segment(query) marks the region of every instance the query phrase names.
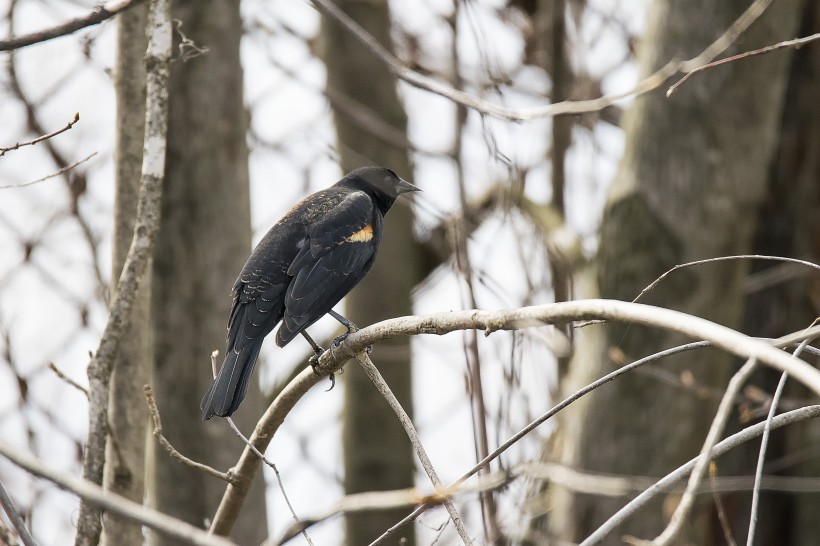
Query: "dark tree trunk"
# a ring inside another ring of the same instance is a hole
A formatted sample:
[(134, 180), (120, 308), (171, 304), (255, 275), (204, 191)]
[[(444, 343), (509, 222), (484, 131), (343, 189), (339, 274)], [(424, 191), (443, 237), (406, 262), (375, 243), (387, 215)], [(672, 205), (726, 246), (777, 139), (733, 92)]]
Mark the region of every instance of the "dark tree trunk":
[[(778, 147), (760, 213), (754, 243), (754, 253), (794, 257), (820, 264), (820, 120), (820, 47), (805, 47), (795, 53), (789, 76)], [(756, 261), (746, 282), (747, 294), (744, 318), (745, 331), (752, 335), (775, 337), (803, 329), (820, 314), (820, 273), (801, 266)], [(761, 505), (755, 544), (789, 544), (807, 546), (817, 543), (820, 530), (818, 495), (764, 491), (761, 495)], [(820, 459), (806, 454), (820, 443), (818, 424), (810, 422), (787, 428), (782, 434), (772, 436), (767, 459), (766, 473), (800, 476), (817, 476), (820, 471)], [(806, 1), (798, 36), (809, 35), (820, 30), (820, 4)], [(793, 382), (787, 385), (786, 395), (799, 400), (811, 396)], [(737, 493), (728, 498), (746, 509), (748, 505), (748, 493)], [(778, 374), (767, 372), (759, 380), (768, 382), (772, 393), (778, 380)], [(759, 444), (748, 445), (748, 459), (754, 460)], [(817, 365), (817, 359), (805, 354), (801, 357)], [(737, 515), (745, 524), (749, 511)]]
[[(342, 377), (345, 393), (343, 445), (345, 465), (345, 489), (347, 493), (411, 487), (414, 482), (414, 459), (409, 442), (395, 415), (361, 370), (351, 361)], [(383, 242), (375, 265), (366, 278), (347, 298), (348, 317), (360, 325), (367, 325), (386, 318), (408, 314), (412, 312), (411, 291), (420, 279), (416, 245), (413, 239), (412, 213), (404, 203), (399, 203), (388, 214)], [(326, 45), (324, 57), (328, 72), (328, 89), (357, 102), (400, 133), (406, 133), (406, 116), (397, 95), (395, 78), (342, 28), (335, 23), (323, 20), (323, 33)], [(409, 178), (411, 171), (406, 149), (389, 144), (368, 132), (347, 113), (335, 110), (335, 117), (342, 167), (346, 171), (365, 164), (375, 164), (390, 168), (402, 177)], [(372, 359), (408, 413), (412, 417), (410, 339), (404, 338), (382, 344), (374, 349)], [(347, 516), (347, 545), (367, 544), (406, 514), (402, 509)], [(381, 1), (365, 3), (348, 0), (336, 3), (389, 48), (391, 25), (387, 2)], [(415, 541), (412, 526), (401, 535), (411, 544)]]
[[(212, 381), (210, 354), (214, 348), (224, 352), (231, 286), (249, 253), (251, 241), (246, 126), (239, 47), (242, 30), (238, 1), (213, 0), (204, 7), (198, 2), (180, 1), (173, 3), (173, 18), (182, 22), (179, 31), (208, 53), (199, 55), (188, 46), (181, 51), (188, 59), (176, 58), (172, 64), (169, 115), (169, 142), (161, 230), (154, 266), (153, 308), (156, 366), (153, 383), (166, 435), (175, 447), (189, 457), (224, 470), (233, 465), (244, 447), (221, 418), (202, 423), (198, 404)], [(159, 448), (155, 450), (156, 474), (154, 497), (158, 509), (201, 527), (215, 512), (226, 484), (179, 464)], [(231, 537), (240, 544), (259, 544), (268, 534), (262, 478), (260, 474)], [(253, 380), (241, 410), (234, 416), (239, 427), (248, 432), (261, 412), (258, 384)]]

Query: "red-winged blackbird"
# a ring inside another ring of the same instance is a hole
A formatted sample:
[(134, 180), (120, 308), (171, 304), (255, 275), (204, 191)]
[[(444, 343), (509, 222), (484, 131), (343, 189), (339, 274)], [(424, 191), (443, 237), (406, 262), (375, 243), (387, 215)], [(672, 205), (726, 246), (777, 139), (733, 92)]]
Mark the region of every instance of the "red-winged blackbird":
[(372, 266), (381, 240), (384, 216), (400, 194), (419, 190), (388, 169), (376, 167), (365, 167), (353, 171), (331, 187), (308, 196), (297, 204), (270, 229), (251, 254), (233, 287), (233, 306), (229, 318), (226, 356), (214, 383), (203, 398), (201, 405), (203, 419), (231, 415), (242, 402), (264, 339), (281, 320), (276, 337), (277, 346), (285, 346), (300, 332), (317, 352), (321, 351), (304, 330), (328, 312), (350, 329), (350, 323), (332, 309), (365, 275)]

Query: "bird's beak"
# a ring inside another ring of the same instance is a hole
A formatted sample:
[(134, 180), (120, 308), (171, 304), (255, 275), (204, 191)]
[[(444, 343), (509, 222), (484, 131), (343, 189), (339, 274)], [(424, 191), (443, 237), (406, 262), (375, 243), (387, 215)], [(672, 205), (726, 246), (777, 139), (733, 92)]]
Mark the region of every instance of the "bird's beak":
[(403, 179), (399, 178), (398, 189), (398, 195), (409, 192), (413, 192), (422, 191), (421, 189), (417, 187)]

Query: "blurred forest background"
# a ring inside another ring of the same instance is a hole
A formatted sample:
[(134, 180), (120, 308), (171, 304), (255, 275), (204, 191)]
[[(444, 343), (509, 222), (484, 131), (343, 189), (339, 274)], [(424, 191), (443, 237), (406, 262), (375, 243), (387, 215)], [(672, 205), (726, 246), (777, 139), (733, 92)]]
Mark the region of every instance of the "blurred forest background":
[[(227, 484), (170, 458), (153, 437), (142, 385), (152, 385), (167, 438), (184, 455), (224, 471), (235, 464), (244, 446), (223, 420), (200, 421), (199, 400), (211, 382), (210, 353), (223, 348), (232, 285), (254, 243), (297, 200), (360, 165), (382, 164), (423, 189), (423, 194), (392, 209), (377, 265), (343, 303), (344, 314), (362, 327), (395, 316), (474, 308), (490, 310), (593, 297), (631, 300), (663, 272), (684, 262), (740, 254), (784, 256), (820, 264), (820, 46), (787, 47), (697, 72), (667, 97), (666, 90), (693, 66), (667, 65), (696, 57), (723, 35), (719, 59), (820, 32), (820, 3), (809, 1), (450, 0), (398, 1), (172, 0), (174, 41), (169, 88), (169, 125), (160, 232), (110, 384), (108, 447), (104, 488), (204, 529), (213, 517)], [(66, 36), (0, 53), (0, 442), (26, 450), (55, 470), (80, 477), (89, 421), (86, 370), (107, 320), (107, 310), (133, 231), (142, 157), (145, 105), (146, 0), (103, 22)], [(514, 472), (504, 488), (454, 497), (477, 544), (578, 544), (649, 483), (697, 455), (739, 358), (702, 348), (636, 370), (594, 392), (518, 441), (489, 467)], [(566, 325), (506, 332), (404, 337), (375, 346), (371, 357), (414, 422), (443, 482), (450, 483), (561, 399), (628, 362), (689, 340), (641, 326), (591, 324), (582, 328)], [(291, 412), (267, 451), (298, 518), (317, 518), (348, 493), (430, 486), (395, 415), (353, 361), (328, 393), (322, 381)], [(731, 260), (676, 271), (640, 300), (706, 318), (753, 336), (774, 338), (806, 328), (820, 313), (820, 274), (807, 266), (777, 261)], [(815, 545), (820, 528), (820, 427), (810, 420), (771, 433), (754, 541), (759, 544)], [(706, 545), (743, 543), (749, 529), (753, 478), (761, 442), (753, 440), (719, 458), (676, 543)], [(0, 458), (0, 479), (40, 544), (70, 544), (80, 526), (78, 498)], [(241, 545), (277, 540), (294, 520), (272, 471), (256, 478), (231, 538)], [(252, 393), (234, 417), (246, 435), (285, 383), (305, 367), (311, 349), (299, 340), (282, 350), (265, 344)], [(50, 27), (95, 10), (90, 0), (1, 0), (0, 41)], [(368, 544), (414, 509), (410, 506), (330, 517), (307, 530), (315, 544)], [(779, 375), (762, 368), (735, 398), (726, 435), (766, 418)], [(660, 534), (681, 496), (668, 490), (604, 538), (607, 545)], [(460, 541), (445, 509), (437, 506), (397, 532), (386, 543), (449, 544)], [(106, 515), (102, 537), (79, 543), (140, 544), (146, 530)], [(411, 72), (507, 110), (466, 106), (397, 76)], [(382, 45), (381, 53), (360, 43), (350, 28), (318, 5), (339, 7)], [(780, 408), (796, 409), (813, 401), (809, 390), (788, 381)], [(323, 347), (342, 331), (325, 319), (310, 330)], [(17, 537), (3, 514), (0, 544), (14, 544)], [(35, 144), (15, 147), (68, 125), (72, 128)], [(155, 534), (157, 544), (183, 543)], [(547, 107), (568, 101), (566, 111)]]

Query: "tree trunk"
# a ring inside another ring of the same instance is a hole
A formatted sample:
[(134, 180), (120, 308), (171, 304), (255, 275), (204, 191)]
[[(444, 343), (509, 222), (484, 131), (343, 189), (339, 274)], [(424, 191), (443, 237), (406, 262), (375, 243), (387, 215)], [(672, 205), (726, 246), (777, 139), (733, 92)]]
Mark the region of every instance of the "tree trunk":
[[(106, 489), (141, 504), (144, 498), (147, 413), (143, 385), (149, 382), (152, 353), (150, 334), (150, 307), (151, 273), (150, 265), (143, 277), (134, 305), (131, 326), (123, 338), (111, 380), (109, 415), (112, 433), (108, 438), (104, 481)], [(144, 58), (147, 46), (146, 25), (148, 6), (144, 4), (117, 16), (118, 42), (115, 88), (117, 100), (115, 165), (116, 187), (113, 250), (112, 279), (118, 279), (124, 264), (133, 234), (141, 175), (146, 103)], [(103, 544), (140, 544), (143, 540), (142, 527), (108, 514), (104, 527)], [(112, 282), (112, 295), (116, 290), (116, 282)]]
[[(780, 139), (763, 205), (760, 211), (754, 249), (755, 253), (794, 257), (820, 264), (820, 101), (820, 48), (807, 46), (794, 54), (781, 124)], [(820, 313), (820, 275), (804, 267), (762, 262), (752, 263), (752, 274), (747, 283), (748, 293), (744, 318), (745, 331), (752, 335), (775, 337), (803, 329)], [(818, 496), (762, 491), (755, 544), (791, 544), (799, 546), (816, 544), (820, 529)], [(787, 428), (783, 433), (771, 436), (765, 472), (797, 476), (820, 476), (820, 463), (816, 457), (801, 457), (795, 465), (783, 464), (794, 456), (816, 447), (820, 441), (817, 423), (806, 423)], [(820, 4), (806, 1), (798, 36), (808, 35), (820, 29)], [(787, 383), (786, 396), (804, 400), (809, 394), (793, 382)], [(770, 372), (767, 376), (771, 393), (779, 378)], [(755, 459), (759, 444), (748, 445), (749, 459)], [(761, 283), (776, 271), (780, 280), (774, 283)], [(817, 359), (804, 354), (800, 357), (816, 363)], [(745, 522), (749, 515), (740, 514)], [(738, 493), (726, 499), (743, 495)]]
[[(411, 487), (414, 482), (414, 462), (412, 450), (399, 421), (362, 371), (352, 362), (342, 377), (345, 393), (345, 409), (343, 419), (343, 442), (345, 473), (346, 493)], [(412, 312), (411, 291), (421, 277), (417, 246), (413, 239), (412, 212), (401, 200), (388, 214), (384, 236), (376, 263), (366, 278), (348, 297), (346, 307), (350, 319), (362, 326), (391, 317), (408, 314)], [(364, 105), (387, 124), (402, 133), (406, 133), (406, 116), (396, 90), (396, 81), (388, 70), (336, 23), (323, 19), (324, 57), (328, 73), (328, 89)], [(346, 171), (369, 163), (389, 167), (402, 177), (409, 178), (411, 171), (406, 149), (387, 143), (367, 131), (349, 115), (337, 109), (334, 113), (342, 167)], [(408, 337), (375, 346), (372, 356), (380, 371), (407, 412), (412, 417), (410, 346)], [(390, 49), (390, 16), (386, 1), (364, 2), (347, 0), (336, 3), (386, 46)], [(405, 515), (406, 510), (393, 510), (346, 516), (347, 544), (367, 544)], [(408, 526), (401, 536), (410, 544), (415, 542), (413, 528)]]
[[(757, 209), (761, 203), (775, 147), (791, 52), (726, 65), (694, 76), (668, 100), (661, 90), (637, 99), (625, 120), (626, 149), (604, 214), (597, 268), (597, 283), (602, 297), (630, 300), (660, 274), (674, 265), (697, 259), (750, 252)], [(556, 454), (564, 462), (584, 470), (633, 475), (660, 476), (698, 453), (716, 408), (716, 398), (699, 396), (694, 389), (671, 386), (648, 375), (632, 374), (595, 392), (586, 402), (564, 414)], [(694, 56), (721, 34), (749, 4), (746, 0), (677, 2), (653, 1), (640, 53), (641, 73), (648, 74), (672, 58)], [(748, 262), (734, 261), (675, 272), (641, 301), (682, 310), (733, 327), (740, 326), (743, 308), (743, 279), (749, 267)], [(618, 347), (631, 360), (682, 342), (682, 338), (632, 326), (613, 325), (583, 329), (578, 339), (579, 348), (562, 387), (566, 394), (614, 369), (606, 351)], [(581, 540), (624, 504), (624, 500), (581, 495), (552, 488), (551, 533), (568, 540)], [(736, 360), (713, 351), (698, 351), (662, 363), (658, 367), (677, 376), (689, 373), (699, 385), (723, 389), (737, 365)], [(775, 3), (744, 35), (740, 47), (746, 51), (794, 36), (801, 2)], [(608, 544), (621, 544), (624, 534), (651, 540), (661, 531), (668, 517), (659, 501), (625, 523), (609, 537)], [(712, 503), (700, 505), (689, 519), (685, 539), (703, 545), (723, 542)], [(719, 473), (731, 473), (737, 458), (718, 461)], [(739, 52), (737, 45), (726, 54)]]
[[(251, 238), (248, 177), (248, 152), (245, 138), (247, 121), (244, 110), (239, 45), (242, 32), (238, 1), (213, 0), (204, 9), (199, 2), (176, 1), (173, 5), (173, 17), (182, 23), (177, 29), (198, 48), (208, 48), (204, 54), (187, 45), (171, 65), (169, 142), (161, 233), (154, 264), (153, 309), (156, 363), (153, 385), (167, 438), (184, 455), (224, 470), (234, 465), (244, 447), (222, 418), (202, 423), (198, 404), (212, 381), (210, 354), (215, 348), (224, 353), (231, 287), (250, 251)], [(156, 459), (155, 503), (158, 509), (201, 527), (213, 514), (227, 485), (182, 465), (157, 448)], [(268, 535), (263, 484), (260, 476), (250, 494), (232, 538), (240, 544), (258, 544)], [(242, 430), (249, 432), (261, 412), (259, 386), (254, 380), (242, 407), (233, 417)]]

